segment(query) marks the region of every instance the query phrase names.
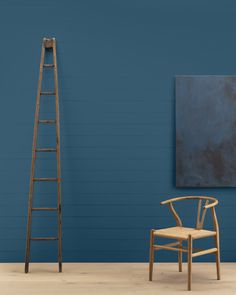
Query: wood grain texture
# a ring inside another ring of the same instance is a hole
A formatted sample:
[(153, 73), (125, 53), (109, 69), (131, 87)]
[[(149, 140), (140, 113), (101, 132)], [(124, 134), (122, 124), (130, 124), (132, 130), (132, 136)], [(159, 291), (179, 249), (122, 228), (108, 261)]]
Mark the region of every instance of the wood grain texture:
[[(159, 272), (158, 276), (154, 276), (154, 281), (150, 282), (147, 277), (147, 273), (148, 263), (63, 263), (63, 273), (54, 273), (57, 268), (57, 264), (33, 263), (31, 265), (32, 272), (26, 276), (22, 270), (23, 264), (0, 264), (0, 273), (1, 293), (9, 295), (30, 295), (51, 294), (51, 289), (55, 294), (62, 295), (68, 294), (99, 295), (116, 295), (121, 295), (138, 294), (143, 295), (152, 294), (150, 295), (160, 294), (173, 295), (186, 293), (184, 281), (181, 277), (185, 276), (176, 272), (176, 264), (172, 263), (158, 263)], [(194, 267), (194, 284), (193, 293), (199, 295), (206, 295), (210, 294), (221, 295), (227, 293), (229, 295), (234, 295), (236, 287), (236, 263), (223, 263), (222, 268), (224, 275), (224, 280), (220, 281), (214, 280), (214, 265), (211, 263), (197, 263)], [(184, 271), (187, 267), (185, 262), (183, 265)]]

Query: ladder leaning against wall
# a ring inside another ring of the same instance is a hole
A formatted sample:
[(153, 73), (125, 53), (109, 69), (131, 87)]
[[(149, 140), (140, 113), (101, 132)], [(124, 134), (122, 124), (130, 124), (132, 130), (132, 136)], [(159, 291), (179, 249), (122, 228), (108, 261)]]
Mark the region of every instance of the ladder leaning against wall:
[[(57, 63), (56, 48), (56, 42), (55, 38), (44, 38), (42, 44), (41, 57), (38, 86), (36, 102), (36, 109), (35, 114), (34, 129), (32, 151), (31, 173), (30, 178), (29, 198), (28, 205), (28, 214), (27, 233), (26, 244), (25, 267), (25, 273), (28, 273), (29, 269), (31, 241), (58, 241), (58, 256), (59, 272), (62, 272), (62, 230), (61, 207), (61, 174), (60, 151), (60, 125), (59, 106), (58, 83)], [(31, 232), (33, 215), (35, 211), (57, 211), (58, 233), (56, 237), (33, 237)], [(53, 182), (57, 183), (57, 208), (37, 207), (33, 207), (33, 202), (34, 186), (36, 182)], [(35, 177), (35, 172), (36, 158), (39, 153), (56, 153), (56, 162), (57, 176), (54, 178), (41, 178)], [(56, 127), (56, 146), (48, 148), (41, 147), (37, 147), (38, 131), (40, 124), (54, 124)], [(40, 103), (41, 99), (46, 99), (49, 97), (55, 97), (55, 108), (56, 114), (55, 118), (49, 118), (46, 120), (40, 120)], [(42, 91), (42, 84), (44, 71), (49, 71), (53, 69), (54, 83), (54, 90)], [(52, 53), (53, 57), (53, 63), (45, 63), (45, 55), (48, 53)]]

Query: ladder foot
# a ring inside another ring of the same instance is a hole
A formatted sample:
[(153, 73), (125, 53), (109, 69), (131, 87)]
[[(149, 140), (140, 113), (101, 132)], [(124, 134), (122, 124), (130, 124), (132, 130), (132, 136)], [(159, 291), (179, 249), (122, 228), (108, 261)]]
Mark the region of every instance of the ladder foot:
[(25, 273), (28, 273), (29, 271), (29, 264), (27, 262), (25, 265)]

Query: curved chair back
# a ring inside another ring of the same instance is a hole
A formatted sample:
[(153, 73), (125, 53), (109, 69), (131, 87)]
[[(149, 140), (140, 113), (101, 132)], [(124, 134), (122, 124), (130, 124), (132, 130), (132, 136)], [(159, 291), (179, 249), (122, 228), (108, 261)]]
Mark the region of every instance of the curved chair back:
[(181, 197), (178, 197), (166, 200), (161, 202), (160, 204), (163, 205), (167, 204), (176, 221), (177, 225), (178, 226), (182, 226), (182, 222), (179, 216), (174, 208), (173, 203), (178, 201), (189, 200), (198, 200), (198, 209), (196, 225), (196, 229), (202, 229), (204, 224), (204, 221), (207, 209), (211, 208), (212, 213), (213, 217), (214, 226), (215, 230), (218, 230), (218, 223), (215, 210), (215, 206), (218, 204), (218, 200), (216, 198), (208, 196), (185, 196)]

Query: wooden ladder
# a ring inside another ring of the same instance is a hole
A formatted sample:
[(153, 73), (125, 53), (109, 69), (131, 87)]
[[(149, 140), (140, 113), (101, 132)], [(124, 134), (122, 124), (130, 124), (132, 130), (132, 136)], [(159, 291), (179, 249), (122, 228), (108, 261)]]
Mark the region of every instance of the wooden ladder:
[[(28, 205), (28, 212), (27, 235), (26, 244), (25, 267), (25, 273), (28, 273), (29, 269), (30, 255), (30, 251), (31, 241), (47, 241), (58, 240), (58, 254), (59, 272), (63, 271), (62, 270), (62, 231), (61, 208), (61, 174), (60, 151), (60, 132), (59, 109), (58, 82), (57, 64), (56, 49), (56, 42), (55, 38), (44, 38), (42, 44), (40, 68), (38, 86), (36, 102), (36, 106), (34, 128), (32, 151), (31, 173), (30, 178), (29, 198)], [(58, 220), (58, 237), (31, 237), (32, 217), (32, 213), (35, 211), (56, 211)], [(57, 182), (57, 208), (33, 208), (33, 200), (34, 184), (39, 181), (50, 181)], [(35, 178), (35, 169), (36, 155), (42, 152), (55, 152), (57, 160), (57, 177), (53, 178)], [(56, 124), (56, 147), (50, 148), (38, 148), (37, 145), (38, 131), (38, 127), (42, 124)], [(55, 96), (56, 119), (41, 120), (39, 119), (40, 109), (40, 102), (41, 96)], [(42, 91), (42, 84), (44, 68), (46, 70), (50, 70), (50, 69), (54, 71), (54, 91)], [(52, 51), (53, 57), (53, 63), (49, 64), (45, 64), (45, 51)]]

